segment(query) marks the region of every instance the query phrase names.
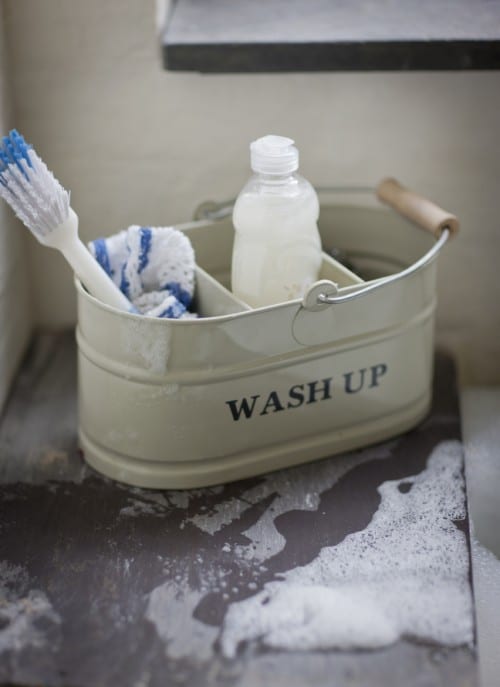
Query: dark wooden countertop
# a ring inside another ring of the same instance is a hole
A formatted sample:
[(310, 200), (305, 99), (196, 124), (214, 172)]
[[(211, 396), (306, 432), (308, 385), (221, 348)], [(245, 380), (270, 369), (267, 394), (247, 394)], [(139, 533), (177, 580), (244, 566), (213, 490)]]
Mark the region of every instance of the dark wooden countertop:
[[(62, 687), (167, 687), (175, 685), (241, 687), (299, 686), (416, 687), (471, 687), (477, 684), (476, 651), (465, 646), (453, 648), (406, 639), (376, 651), (283, 651), (250, 642), (232, 659), (221, 654), (220, 631), (230, 605), (259, 593), (267, 583), (316, 560), (323, 548), (335, 546), (351, 533), (365, 529), (380, 504), (379, 486), (389, 480), (401, 480), (422, 472), (433, 448), (440, 442), (461, 437), (453, 364), (444, 356), (437, 357), (434, 405), (431, 415), (419, 428), (383, 445), (229, 485), (189, 491), (152, 491), (125, 486), (99, 476), (85, 465), (77, 447), (75, 344), (73, 334), (37, 336), (21, 371), (0, 426), (0, 683)], [(468, 536), (467, 519), (455, 524)]]

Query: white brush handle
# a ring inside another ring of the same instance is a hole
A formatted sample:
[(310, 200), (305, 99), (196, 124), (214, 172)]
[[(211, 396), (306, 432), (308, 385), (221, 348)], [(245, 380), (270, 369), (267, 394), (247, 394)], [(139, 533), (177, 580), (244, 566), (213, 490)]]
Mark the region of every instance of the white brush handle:
[(134, 308), (130, 302), (101, 267), (78, 237), (78, 218), (75, 212), (70, 207), (68, 218), (48, 234), (42, 237), (37, 236), (42, 244), (60, 250), (90, 293), (103, 302), (120, 310), (132, 312)]

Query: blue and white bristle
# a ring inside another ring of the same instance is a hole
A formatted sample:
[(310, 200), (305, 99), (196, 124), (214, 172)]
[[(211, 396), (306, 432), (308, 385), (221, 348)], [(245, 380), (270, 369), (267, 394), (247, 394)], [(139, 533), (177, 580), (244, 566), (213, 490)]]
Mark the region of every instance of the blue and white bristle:
[(68, 191), (64, 189), (33, 149), (16, 130), (12, 130), (9, 135), (2, 138), (0, 149), (0, 195), (12, 208), (21, 221), (37, 236), (45, 236), (67, 219), (69, 211), (70, 200)]
[[(177, 230), (167, 227), (133, 227), (107, 239), (98, 239), (90, 244), (91, 251), (99, 264), (140, 313), (158, 317), (193, 317), (187, 311), (193, 297), (195, 271), (194, 251), (188, 238)], [(0, 196), (11, 206), (15, 213), (37, 238), (42, 239), (68, 219), (70, 208), (70, 195), (55, 178), (34, 150), (15, 129), (3, 138), (0, 145)]]
[(195, 276), (195, 261), (194, 252), (190, 242), (186, 235), (171, 227), (143, 227), (135, 225), (111, 237), (98, 239), (89, 244), (91, 252), (102, 267), (134, 305), (140, 313), (156, 317), (178, 318), (186, 316), (193, 297)]

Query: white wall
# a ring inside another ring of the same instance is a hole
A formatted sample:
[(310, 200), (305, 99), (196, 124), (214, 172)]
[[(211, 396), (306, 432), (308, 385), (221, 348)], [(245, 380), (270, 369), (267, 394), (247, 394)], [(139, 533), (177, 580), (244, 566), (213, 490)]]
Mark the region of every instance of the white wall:
[[(464, 381), (481, 383), (500, 382), (500, 285), (497, 276), (497, 257), (500, 253), (500, 76), (499, 72), (248, 75), (207, 76), (164, 72), (155, 38), (153, 0), (43, 0), (6, 0), (9, 44), (13, 75), (17, 124), (72, 193), (72, 203), (81, 217), (81, 233), (85, 239), (111, 233), (131, 223), (172, 223), (188, 219), (200, 199), (222, 199), (236, 193), (247, 175), (247, 142), (266, 132), (281, 132), (294, 138), (302, 151), (302, 172), (316, 184), (373, 184), (389, 172), (459, 215), (464, 226), (460, 237), (446, 251), (440, 265), (439, 338), (459, 353)], [(37, 321), (46, 326), (61, 326), (75, 321), (75, 302), (70, 273), (61, 258), (29, 241)]]
[[(0, 412), (7, 395), (11, 381), (26, 347), (30, 331), (30, 312), (25, 252), (23, 248), (23, 237), (24, 231), (14, 219), (11, 210), (0, 200)], [(9, 71), (4, 38), (3, 7), (0, 3), (0, 131), (7, 132), (11, 118), (8, 77)]]

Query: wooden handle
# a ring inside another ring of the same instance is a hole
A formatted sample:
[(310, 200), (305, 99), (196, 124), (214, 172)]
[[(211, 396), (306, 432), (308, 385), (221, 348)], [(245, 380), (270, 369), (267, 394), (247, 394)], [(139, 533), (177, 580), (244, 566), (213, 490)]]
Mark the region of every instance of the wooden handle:
[(429, 200), (404, 187), (394, 179), (388, 178), (381, 181), (377, 188), (377, 198), (390, 206), (402, 215), (415, 223), (420, 227), (429, 231), (438, 238), (444, 228), (449, 229), (452, 236), (458, 232), (459, 224), (457, 217), (439, 207)]

